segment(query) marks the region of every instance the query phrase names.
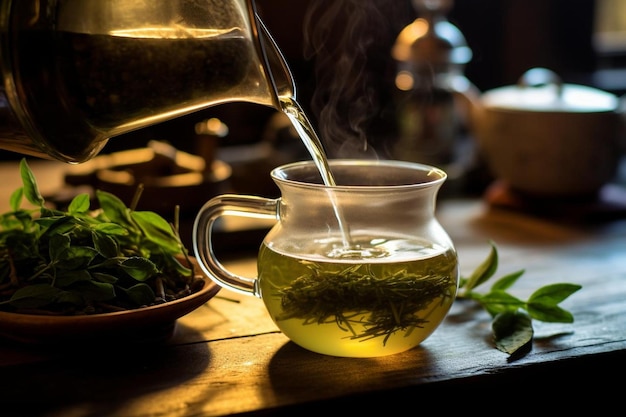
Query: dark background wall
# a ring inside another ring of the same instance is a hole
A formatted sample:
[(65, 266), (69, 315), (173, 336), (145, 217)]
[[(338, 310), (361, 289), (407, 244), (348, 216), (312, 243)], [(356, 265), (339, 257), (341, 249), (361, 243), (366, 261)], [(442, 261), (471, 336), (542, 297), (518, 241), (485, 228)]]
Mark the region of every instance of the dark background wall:
[[(466, 67), (466, 76), (482, 91), (500, 86), (514, 84), (527, 69), (540, 66), (554, 70), (567, 82), (590, 84), (598, 60), (591, 44), (594, 13), (594, 0), (456, 0), (448, 16), (449, 20), (461, 30), (473, 52), (473, 59)], [(321, 22), (312, 21), (309, 27), (305, 27), (305, 17), (313, 5), (319, 9), (337, 2), (337, 0), (256, 0), (259, 13), (280, 47), (288, 62), (294, 75), (301, 104), (308, 110), (316, 87), (315, 57), (305, 56), (305, 39)], [(218, 116), (231, 127), (231, 133), (224, 146), (258, 141), (265, 125), (274, 110), (243, 103), (236, 103), (221, 106), (129, 136), (124, 141), (112, 140), (105, 150), (112, 150), (133, 143), (140, 143), (149, 137), (170, 136), (184, 149), (187, 142), (188, 126), (207, 116)], [(370, 0), (384, 13), (385, 28), (371, 28), (378, 31), (377, 45), (371, 46), (370, 65), (384, 70), (381, 61), (389, 61), (389, 50), (400, 30), (418, 16), (409, 1)], [(333, 31), (345, 30), (350, 24), (350, 14), (333, 24)], [(361, 5), (363, 0), (343, 0)]]
[[(482, 90), (514, 83), (525, 70), (532, 67), (541, 66), (550, 68), (568, 79), (577, 80), (595, 70), (596, 58), (592, 45), (592, 36), (594, 13), (594, 0), (456, 0), (448, 16), (449, 20), (461, 30), (474, 54), (473, 60), (467, 66), (465, 75)], [(286, 0), (256, 0), (263, 18), (275, 37), (301, 81), (307, 82), (311, 63), (302, 57), (303, 29), (302, 24), (306, 11), (312, 3), (336, 2), (336, 0), (301, 0), (297, 2)], [(408, 0), (403, 2), (384, 0), (378, 0), (380, 10), (386, 11), (392, 16), (387, 20), (389, 36), (396, 34), (418, 16)], [(394, 38), (381, 36), (380, 43), (392, 43)], [(338, 28), (345, 28), (350, 21), (337, 22)]]
[(562, 76), (568, 82), (584, 81), (596, 68), (597, 58), (592, 46), (592, 36), (594, 13), (594, 0), (457, 0), (449, 17), (463, 32), (474, 52), (474, 59), (467, 67), (466, 75), (482, 90), (515, 83), (521, 74), (529, 68), (540, 66), (550, 68)]
[[(591, 84), (598, 60), (591, 43), (594, 13), (594, 0), (456, 0), (448, 17), (464, 34), (473, 52), (473, 58), (466, 68), (466, 76), (482, 91), (499, 86), (514, 84), (525, 70), (538, 66), (548, 67), (560, 74), (565, 81)], [(193, 152), (193, 126), (197, 121), (210, 117), (220, 117), (232, 130), (222, 146), (250, 143), (258, 141), (268, 120), (276, 110), (243, 103), (234, 103), (220, 106), (153, 127), (112, 139), (103, 151), (107, 152), (144, 146), (147, 140), (153, 139), (170, 141), (179, 149)], [(337, 0), (256, 0), (259, 12), (289, 62), (298, 86), (299, 101), (308, 110), (316, 87), (315, 59), (305, 56), (304, 47), (307, 30), (312, 31), (321, 23), (314, 20), (305, 28), (305, 17), (311, 5), (321, 9), (337, 4)], [(370, 0), (381, 12), (382, 25), (373, 25), (372, 29), (377, 31), (376, 44), (371, 47), (370, 64), (380, 70), (379, 88), (384, 89), (385, 61), (389, 60), (388, 51), (397, 33), (417, 16), (409, 0)], [(350, 26), (351, 14), (332, 24), (332, 30), (341, 31)], [(0, 150), (0, 159), (16, 158), (20, 156)], [(342, 0), (357, 5), (366, 4), (366, 0)]]

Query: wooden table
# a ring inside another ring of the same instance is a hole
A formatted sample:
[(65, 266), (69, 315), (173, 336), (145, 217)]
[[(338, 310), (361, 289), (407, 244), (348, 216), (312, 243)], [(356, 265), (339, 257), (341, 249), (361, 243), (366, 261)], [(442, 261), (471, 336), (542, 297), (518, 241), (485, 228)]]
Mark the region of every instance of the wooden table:
[[(299, 415), (314, 412), (348, 410), (351, 416), (382, 409), (384, 416), (403, 410), (409, 415), (417, 415), (424, 404), (445, 411), (472, 409), (482, 412), (525, 412), (578, 410), (583, 406), (592, 406), (596, 414), (622, 406), (622, 372), (626, 367), (626, 216), (592, 224), (541, 218), (490, 207), (481, 199), (446, 199), (439, 202), (438, 217), (454, 241), (460, 257), (462, 274), (468, 274), (487, 256), (489, 238), (497, 243), (500, 253), (499, 276), (523, 268), (527, 271), (511, 291), (524, 298), (540, 285), (557, 282), (579, 283), (584, 287), (561, 304), (575, 315), (575, 324), (534, 323), (535, 340), (532, 352), (514, 362), (491, 344), (490, 317), (472, 303), (457, 301), (441, 327), (419, 347), (401, 354), (371, 359), (334, 358), (305, 351), (287, 340), (275, 327), (259, 299), (243, 296), (223, 290), (208, 303), (179, 320), (174, 337), (162, 346), (129, 346), (112, 349), (80, 351), (38, 350), (0, 340), (0, 416), (164, 416)], [(232, 271), (251, 276), (255, 273), (254, 255), (243, 255), (224, 262)], [(3, 201), (19, 179), (14, 165), (0, 164)], [(34, 174), (48, 172), (41, 186), (45, 190), (58, 186), (62, 174), (46, 165), (33, 165)], [(501, 408), (504, 401), (511, 405)]]

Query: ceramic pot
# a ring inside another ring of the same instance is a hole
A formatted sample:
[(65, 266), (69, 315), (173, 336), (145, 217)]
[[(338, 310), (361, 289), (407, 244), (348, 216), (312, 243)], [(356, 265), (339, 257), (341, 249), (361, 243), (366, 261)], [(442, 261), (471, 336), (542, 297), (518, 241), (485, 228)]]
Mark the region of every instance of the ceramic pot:
[(502, 180), (513, 189), (532, 195), (556, 197), (579, 196), (594, 194), (604, 185), (615, 177), (625, 146), (625, 121), (623, 100), (610, 93), (582, 85), (564, 84), (556, 74), (544, 68), (534, 68), (523, 75), (517, 85), (498, 88), (486, 92), (473, 102), (472, 115), (472, 127), (480, 150), (490, 171), (496, 179)]

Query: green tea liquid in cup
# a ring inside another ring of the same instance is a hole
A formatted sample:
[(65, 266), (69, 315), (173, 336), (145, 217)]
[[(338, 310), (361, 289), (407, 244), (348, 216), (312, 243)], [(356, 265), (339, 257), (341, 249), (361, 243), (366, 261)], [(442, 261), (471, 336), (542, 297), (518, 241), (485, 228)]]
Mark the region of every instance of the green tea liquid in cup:
[[(276, 325), (290, 340), (304, 348), (322, 354), (345, 357), (378, 357), (402, 352), (418, 346), (442, 323), (456, 296), (459, 274), (457, 253), (450, 238), (435, 217), (436, 195), (446, 178), (445, 172), (430, 166), (402, 161), (350, 160), (329, 160), (336, 186), (326, 187), (314, 162), (297, 162), (274, 169), (270, 174), (280, 191), (280, 197), (275, 199), (242, 195), (222, 195), (209, 200), (199, 211), (193, 230), (194, 250), (202, 269), (223, 288), (261, 298)], [(256, 278), (241, 277), (226, 270), (212, 251), (211, 236), (213, 225), (221, 216), (237, 216), (276, 219), (276, 223), (260, 245)]]

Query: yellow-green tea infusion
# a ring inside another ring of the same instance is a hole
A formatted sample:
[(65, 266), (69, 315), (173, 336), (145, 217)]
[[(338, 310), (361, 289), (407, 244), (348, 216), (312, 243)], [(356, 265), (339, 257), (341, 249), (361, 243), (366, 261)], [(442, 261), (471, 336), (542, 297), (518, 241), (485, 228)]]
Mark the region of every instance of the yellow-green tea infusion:
[[(260, 250), (258, 261), (259, 283), (264, 302), (275, 323), (287, 337), (304, 348), (320, 353), (337, 356), (366, 357), (384, 356), (408, 350), (418, 345), (434, 331), (447, 314), (454, 300), (458, 286), (458, 259), (455, 251), (420, 241), (401, 239), (386, 240), (359, 238), (352, 242), (354, 250), (345, 251), (342, 242), (321, 242), (311, 239), (311, 249), (298, 252), (310, 254), (299, 258), (275, 251), (264, 244)], [(345, 256), (337, 255), (337, 247)]]

